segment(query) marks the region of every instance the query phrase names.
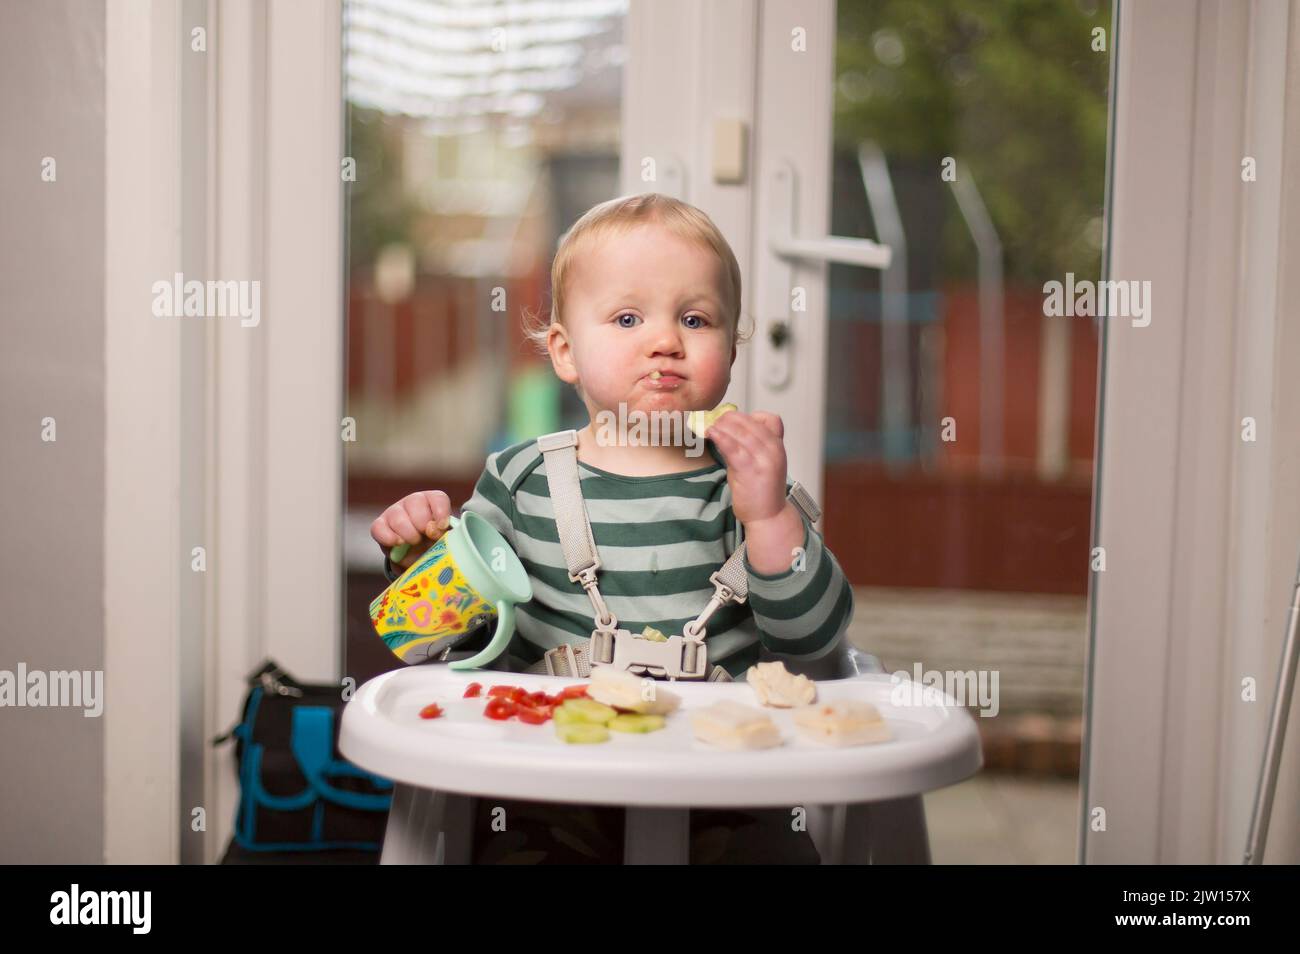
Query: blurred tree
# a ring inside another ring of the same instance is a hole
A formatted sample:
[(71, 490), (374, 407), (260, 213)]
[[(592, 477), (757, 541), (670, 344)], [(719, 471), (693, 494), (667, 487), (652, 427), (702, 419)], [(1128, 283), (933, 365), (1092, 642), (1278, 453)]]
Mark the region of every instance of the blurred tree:
[[(876, 140), (891, 163), (932, 167), (936, 188), (949, 189), (939, 178), (943, 157), (955, 157), (958, 175), (972, 175), (1004, 244), (1006, 278), (1037, 284), (1067, 272), (1098, 274), (1106, 158), (1111, 12), (1108, 3), (1085, 0), (839, 0), (836, 63), (835, 124), (837, 150), (855, 153), (861, 140)], [(950, 196), (943, 236), (944, 278), (973, 277), (976, 262), (970, 237)], [(1105, 51), (1093, 50), (1095, 28), (1104, 30)]]
[(380, 248), (392, 242), (412, 243), (412, 231), (420, 211), (418, 202), (409, 196), (402, 170), (406, 119), (349, 103), (347, 107), (348, 155), (356, 160), (356, 181), (348, 184), (348, 224), (347, 228), (349, 268), (373, 265)]

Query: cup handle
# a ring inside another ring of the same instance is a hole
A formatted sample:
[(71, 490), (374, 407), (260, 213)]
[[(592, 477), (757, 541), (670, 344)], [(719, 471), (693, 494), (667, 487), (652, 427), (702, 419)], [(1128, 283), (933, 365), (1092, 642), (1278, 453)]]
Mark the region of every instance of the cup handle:
[(489, 645), (470, 659), (452, 661), (447, 664), (450, 670), (463, 670), (477, 668), (494, 660), (504, 651), (514, 633), (515, 627), (515, 608), (512, 602), (497, 601), (498, 621), (496, 631)]

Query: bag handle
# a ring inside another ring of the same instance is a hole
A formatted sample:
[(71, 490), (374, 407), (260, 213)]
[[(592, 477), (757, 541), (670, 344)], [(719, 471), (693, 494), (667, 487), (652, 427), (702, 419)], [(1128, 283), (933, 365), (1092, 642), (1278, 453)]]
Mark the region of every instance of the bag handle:
[(352, 792), (337, 788), (328, 781), (326, 773), (353, 774), (359, 777), (370, 777), (369, 773), (357, 769), (349, 763), (333, 760), (333, 709), (321, 706), (296, 706), (292, 712), (291, 735), (291, 748), (308, 783), (321, 796), (344, 806), (364, 810), (381, 811), (390, 808), (391, 796)]

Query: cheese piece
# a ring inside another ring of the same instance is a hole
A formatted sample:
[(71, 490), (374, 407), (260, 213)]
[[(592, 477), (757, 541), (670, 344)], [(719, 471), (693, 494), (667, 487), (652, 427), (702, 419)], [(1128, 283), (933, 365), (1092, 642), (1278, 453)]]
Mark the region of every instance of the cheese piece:
[(730, 403), (725, 403), (710, 411), (700, 410), (689, 412), (685, 424), (698, 436), (702, 439), (706, 436), (708, 428), (722, 416), (726, 413), (739, 410), (736, 404)]
[(748, 750), (769, 748), (779, 746), (782, 741), (779, 731), (769, 716), (756, 708), (729, 700), (722, 700), (710, 706), (695, 710), (691, 716), (693, 730), (697, 739), (708, 744), (731, 750)]
[(662, 688), (650, 677), (642, 676), (607, 665), (598, 665), (592, 669), (588, 697), (606, 705), (630, 710), (642, 714), (665, 715), (675, 710), (680, 704), (681, 699), (677, 694)]
[(875, 706), (869, 703), (853, 700), (839, 700), (834, 702), (801, 707), (794, 710), (793, 716), (796, 727), (804, 737), (816, 742), (833, 746), (849, 746), (888, 741), (891, 737), (888, 727)]
[(809, 705), (816, 700), (816, 685), (807, 676), (791, 674), (780, 660), (753, 665), (746, 673), (747, 681), (757, 694), (760, 704), (774, 707), (787, 708)]

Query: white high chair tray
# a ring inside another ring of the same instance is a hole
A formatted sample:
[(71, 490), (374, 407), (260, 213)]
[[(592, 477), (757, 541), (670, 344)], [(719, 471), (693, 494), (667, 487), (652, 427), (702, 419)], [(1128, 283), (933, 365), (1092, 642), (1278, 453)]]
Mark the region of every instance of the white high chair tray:
[[(874, 801), (912, 795), (953, 784), (977, 772), (983, 764), (978, 732), (971, 716), (945, 694), (937, 704), (893, 706), (889, 674), (817, 682), (819, 701), (853, 698), (875, 704), (891, 729), (891, 741), (836, 749), (803, 739), (795, 729), (790, 710), (763, 707), (781, 730), (784, 744), (776, 748), (744, 752), (722, 750), (694, 740), (689, 711), (725, 698), (757, 706), (755, 692), (744, 680), (730, 683), (662, 682), (683, 699), (662, 730), (645, 734), (612, 733), (608, 743), (568, 745), (557, 738), (553, 721), (535, 725), (486, 718), (486, 697), (463, 699), (468, 684), (517, 686), (552, 693), (585, 680), (495, 671), (454, 671), (435, 663), (388, 672), (364, 684), (344, 709), (339, 742), (340, 753), (357, 765), (395, 781), (429, 789), (479, 796), (649, 807), (779, 807), (797, 803), (834, 804)], [(434, 701), (445, 710), (441, 718), (421, 719), (419, 711)]]

